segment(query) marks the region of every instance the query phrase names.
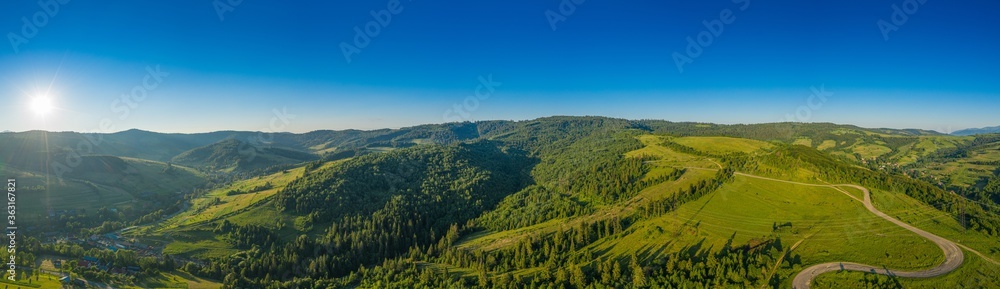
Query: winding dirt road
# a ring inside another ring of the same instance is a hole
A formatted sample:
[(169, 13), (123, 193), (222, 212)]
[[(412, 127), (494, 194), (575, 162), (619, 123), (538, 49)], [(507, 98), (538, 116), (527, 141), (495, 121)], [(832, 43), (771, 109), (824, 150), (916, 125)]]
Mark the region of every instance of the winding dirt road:
[(823, 185), (803, 183), (768, 178), (740, 173), (735, 174), (753, 178), (810, 186), (838, 188), (839, 187), (851, 187), (863, 191), (864, 195), (863, 203), (866, 209), (876, 215), (901, 227), (930, 240), (939, 246), (945, 255), (945, 262), (935, 267), (920, 271), (896, 271), (870, 265), (848, 262), (832, 262), (819, 264), (808, 267), (796, 275), (793, 281), (793, 288), (802, 289), (809, 288), (812, 281), (818, 275), (829, 272), (844, 270), (855, 271), (910, 278), (922, 278), (939, 276), (954, 270), (964, 262), (964, 253), (957, 244), (946, 239), (912, 226), (889, 216), (875, 208), (872, 204), (869, 190), (861, 186), (849, 184), (835, 185)]

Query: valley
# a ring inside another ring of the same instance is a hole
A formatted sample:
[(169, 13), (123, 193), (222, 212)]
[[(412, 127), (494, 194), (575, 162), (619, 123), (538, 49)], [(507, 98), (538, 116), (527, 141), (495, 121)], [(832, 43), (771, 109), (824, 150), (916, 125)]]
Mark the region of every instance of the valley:
[[(928, 131), (873, 129), (831, 124), (797, 124), (723, 125), (593, 117), (554, 117), (525, 121), (483, 121), (371, 131), (320, 131), (304, 134), (276, 134), (268, 145), (242, 141), (253, 134), (237, 132), (173, 135), (131, 131), (103, 136), (105, 141), (60, 179), (45, 174), (44, 159), (58, 159), (85, 137), (53, 132), (47, 148), (29, 143), (40, 132), (0, 134), (0, 142), (20, 144), (0, 149), (8, 161), (2, 169), (36, 198), (22, 198), (24, 215), (32, 223), (31, 258), (46, 266), (39, 280), (62, 274), (118, 288), (153, 288), (187, 284), (188, 288), (274, 288), (299, 287), (371, 288), (458, 287), (513, 288), (560, 286), (571, 288), (747, 287), (790, 288), (1000, 286), (1000, 210), (995, 198), (1000, 139), (992, 135), (950, 136)], [(131, 248), (112, 250), (87, 240), (146, 245), (150, 249), (136, 255)], [(63, 263), (92, 256), (108, 266), (51, 266), (54, 259)], [(112, 273), (118, 267), (140, 267), (136, 272)]]

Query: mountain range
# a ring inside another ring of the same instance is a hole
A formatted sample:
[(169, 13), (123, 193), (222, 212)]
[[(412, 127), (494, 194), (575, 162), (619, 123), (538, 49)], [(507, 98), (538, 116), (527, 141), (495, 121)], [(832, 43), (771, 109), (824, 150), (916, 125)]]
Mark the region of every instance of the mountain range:
[[(988, 287), (1000, 284), (989, 264), (1000, 255), (1000, 133), (962, 137), (921, 130), (873, 129), (826, 123), (786, 123), (731, 125), (590, 117), (557, 116), (525, 121), (479, 121), (376, 130), (317, 131), (299, 134), (227, 131), (196, 134), (168, 134), (134, 130), (108, 134), (36, 131), (0, 134), (0, 170), (38, 198), (25, 198), (18, 217), (33, 224), (37, 234), (113, 234), (154, 248), (142, 267), (173, 276), (187, 275), (228, 288), (314, 288), (521, 287), (614, 288), (683, 287), (801, 287), (800, 281), (823, 287), (889, 286)], [(824, 272), (814, 266), (841, 262), (863, 263), (855, 271), (884, 268), (913, 271), (916, 277), (938, 269), (954, 273), (934, 278), (903, 278), (894, 274), (831, 273), (805, 278), (801, 272)], [(118, 256), (84, 244), (76, 251), (42, 241), (44, 251), (57, 256)], [(74, 270), (113, 284), (149, 287), (153, 273), (137, 280), (101, 275), (96, 268)], [(964, 262), (901, 224), (912, 224), (945, 246), (965, 246)], [(116, 259), (118, 263), (140, 265), (138, 260)]]
[(951, 133), (952, 135), (961, 136), (967, 136), (979, 134), (983, 134), (1000, 133), (1000, 126), (995, 126), (993, 127), (973, 128), (956, 131)]

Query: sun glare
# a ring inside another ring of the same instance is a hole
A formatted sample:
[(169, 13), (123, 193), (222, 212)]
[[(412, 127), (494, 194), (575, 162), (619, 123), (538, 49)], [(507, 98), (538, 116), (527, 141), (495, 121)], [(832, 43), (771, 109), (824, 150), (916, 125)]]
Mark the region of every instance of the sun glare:
[(30, 109), (37, 115), (42, 116), (46, 115), (52, 111), (53, 107), (52, 102), (50, 98), (46, 96), (36, 96), (31, 100), (30, 105)]

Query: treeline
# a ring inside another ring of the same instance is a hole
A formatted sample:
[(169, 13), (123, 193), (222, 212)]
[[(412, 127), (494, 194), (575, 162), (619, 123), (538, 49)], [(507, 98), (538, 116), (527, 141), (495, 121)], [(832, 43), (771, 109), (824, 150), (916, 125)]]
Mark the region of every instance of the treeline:
[(88, 235), (105, 233), (131, 226), (146, 224), (160, 219), (167, 212), (174, 212), (180, 209), (181, 200), (172, 199), (172, 194), (154, 194), (149, 197), (153, 201), (171, 205), (151, 206), (127, 206), (123, 208), (116, 208), (102, 207), (95, 210), (80, 209), (74, 214), (58, 214), (55, 218), (47, 218), (47, 223), (43, 225), (46, 230), (57, 230), (61, 232)]
[(950, 160), (969, 157), (969, 154), (974, 151), (1000, 142), (1000, 134), (987, 134), (985, 135), (978, 135), (972, 140), (968, 142), (960, 144), (952, 148), (943, 148), (938, 150), (919, 159), (917, 162), (944, 162)]
[(642, 218), (653, 218), (671, 212), (680, 206), (686, 203), (700, 198), (716, 190), (726, 183), (730, 182), (733, 178), (735, 171), (732, 167), (728, 167), (719, 170), (713, 178), (709, 180), (702, 180), (665, 198), (646, 202), (639, 210), (638, 215)]
[(666, 140), (662, 142), (661, 141), (661, 145), (677, 152), (697, 156), (712, 157), (713, 155), (695, 149), (687, 146), (682, 145), (672, 141)]
[[(768, 277), (768, 272), (775, 263), (777, 258), (784, 253), (783, 244), (780, 237), (776, 236), (768, 239), (755, 239), (750, 243), (733, 247), (731, 238), (720, 250), (714, 252), (709, 249), (701, 248), (699, 244), (695, 244), (687, 250), (681, 250), (656, 259), (645, 267), (644, 273), (649, 275), (646, 285), (651, 288), (675, 288), (710, 287), (714, 288), (729, 287), (768, 287), (777, 288), (784, 281), (777, 275)], [(790, 258), (782, 261), (789, 266), (795, 265), (795, 260)], [(636, 288), (645, 288), (640, 284), (634, 284)]]
[(595, 117), (553, 117), (525, 122), (477, 122), (482, 134), (505, 144), (523, 149), (539, 160), (530, 173), (537, 184), (508, 197), (494, 209), (476, 220), (476, 224), (488, 230), (504, 230), (528, 226), (554, 219), (583, 215), (592, 212), (594, 205), (619, 202), (630, 198), (658, 180), (641, 180), (650, 169), (643, 158), (625, 158), (623, 154), (644, 146), (637, 140), (638, 132), (633, 123), (624, 120)]
[(954, 188), (956, 191), (970, 199), (977, 201), (982, 206), (990, 207), (995, 209), (1000, 208), (1000, 165), (997, 165), (995, 170), (990, 175), (983, 177), (975, 184), (966, 188)]
[(319, 237), (300, 236), (291, 242), (267, 241), (278, 239), (263, 228), (222, 223), (216, 230), (228, 235), (227, 239), (239, 242), (237, 246), (248, 250), (203, 267), (193, 265), (188, 269), (203, 276), (222, 279), (228, 288), (259, 288), (303, 279), (320, 280), (346, 276), (362, 267), (371, 267), (405, 253), (414, 246), (424, 246), (436, 243), (455, 224), (463, 224), (492, 208), (505, 197), (522, 189), (530, 183), (528, 171), (534, 161), (516, 149), (500, 147), (497, 142), (482, 141), (448, 146), (417, 147), (380, 154), (363, 155), (327, 169), (316, 169), (286, 186), (276, 195), (275, 202), (281, 211), (302, 217), (305, 227), (324, 231)]
[[(999, 211), (997, 208), (1000, 204), (1000, 161), (968, 160), (968, 164), (994, 167), (992, 173), (979, 179), (969, 187), (965, 187), (951, 184), (951, 175), (942, 176), (936, 180), (929, 176), (921, 177), (929, 182), (939, 184), (942, 189), (954, 191), (976, 202), (987, 210), (993, 209)], [(973, 140), (953, 148), (945, 148), (918, 160), (917, 162), (906, 167), (908, 169), (917, 169), (927, 163), (938, 163), (956, 161), (965, 158), (969, 158), (975, 154), (983, 154), (1000, 144), (1000, 134), (987, 134), (985, 135), (977, 135)]]
[(564, 146), (543, 148), (545, 152), (539, 155), (540, 161), (531, 172), (535, 181), (561, 193), (566, 193), (604, 203), (612, 203), (630, 198), (642, 190), (644, 185), (640, 181), (649, 169), (640, 158), (625, 158), (623, 154), (642, 147), (635, 134), (627, 133), (613, 133), (611, 134), (598, 134), (582, 137)]
[[(566, 234), (561, 236), (551, 236), (542, 247), (531, 246), (539, 241), (525, 241), (500, 254), (451, 250), (442, 252), (439, 257), (427, 256), (414, 253), (407, 259), (400, 258), (389, 260), (373, 268), (359, 270), (357, 274), (327, 282), (316, 282), (309, 285), (337, 288), (660, 288), (779, 287), (785, 280), (778, 275), (769, 276), (770, 269), (785, 249), (780, 237), (765, 239), (755, 239), (754, 244), (733, 245), (731, 240), (718, 250), (703, 247), (699, 242), (677, 251), (655, 255), (627, 254), (614, 257), (595, 258), (584, 251), (580, 254), (573, 253), (571, 246), (581, 235)], [(542, 258), (536, 261), (532, 256), (546, 255), (549, 250), (555, 250), (557, 237), (562, 246), (551, 258)], [(473, 268), (472, 276), (456, 272), (449, 268)], [(532, 269), (536, 274), (517, 274), (524, 266)], [(788, 258), (783, 262), (789, 266), (796, 264), (797, 258)]]
[[(175, 269), (177, 265), (172, 256), (165, 254), (161, 257), (141, 257), (134, 251), (123, 249), (113, 251), (96, 248), (85, 249), (77, 244), (43, 244), (32, 249), (42, 254), (49, 254), (71, 258), (72, 259), (63, 263), (63, 267), (58, 269), (70, 271), (92, 280), (103, 282), (114, 282), (128, 284), (134, 284), (136, 277), (141, 278), (159, 276), (161, 272), (167, 272)], [(135, 277), (123, 274), (116, 274), (101, 270), (94, 266), (87, 268), (78, 267), (78, 262), (85, 257), (92, 257), (98, 259), (101, 263), (111, 268), (121, 268), (132, 266), (140, 268)]]
[(263, 191), (268, 190), (273, 188), (273, 185), (269, 182), (265, 182), (267, 183), (257, 186), (256, 186), (244, 191), (244, 190), (235, 189), (227, 191), (225, 195), (230, 196), (243, 194), (254, 193)]
[(487, 212), (475, 219), (474, 223), (479, 226), (492, 231), (501, 231), (530, 226), (549, 220), (593, 213), (594, 209), (571, 194), (557, 192), (540, 185), (532, 185), (527, 188), (507, 197), (493, 210)]
[[(496, 143), (483, 141), (475, 143), (440, 147), (421, 147), (380, 154), (371, 154), (349, 160), (338, 166), (308, 174), (292, 182), (282, 189), (277, 196), (277, 204), (281, 210), (300, 215), (312, 215), (319, 219), (334, 219), (356, 213), (369, 214), (382, 208), (394, 195), (410, 195), (451, 199), (471, 199), (474, 194), (495, 201), (522, 188), (528, 180), (526, 169), (530, 167), (532, 160), (515, 150), (502, 150)], [(497, 195), (492, 192), (506, 192)]]
[[(787, 143), (791, 143), (800, 138), (809, 138), (815, 141), (824, 140), (833, 140), (838, 144), (834, 147), (840, 147), (841, 142), (849, 146), (862, 139), (868, 142), (882, 141), (893, 147), (900, 147), (917, 141), (916, 136), (935, 134), (931, 132), (924, 131), (881, 129), (868, 129), (850, 125), (843, 125), (828, 123), (798, 123), (792, 122), (757, 124), (739, 124), (729, 125), (702, 123), (672, 122), (660, 120), (640, 120), (633, 122), (638, 126), (658, 134), (662, 134), (678, 136), (724, 136), (765, 141), (781, 141)], [(881, 136), (867, 132), (877, 133), (894, 134), (894, 136)]]
[(223, 220), (213, 231), (216, 235), (221, 236), (235, 247), (241, 249), (248, 249), (254, 246), (258, 246), (269, 249), (279, 240), (278, 236), (270, 229), (255, 225), (239, 225), (231, 223), (229, 220)]
[(490, 251), (482, 250), (469, 251), (457, 248), (438, 249), (443, 253), (436, 257), (432, 254), (420, 255), (419, 251), (410, 254), (411, 258), (428, 260), (437, 263), (480, 270), (488, 274), (541, 267), (548, 268), (552, 271), (571, 263), (587, 262), (593, 259), (590, 255), (573, 253), (603, 238), (619, 235), (627, 230), (633, 221), (628, 218), (614, 216), (597, 220), (580, 220), (558, 229), (554, 233), (528, 236), (521, 238), (512, 246)]

